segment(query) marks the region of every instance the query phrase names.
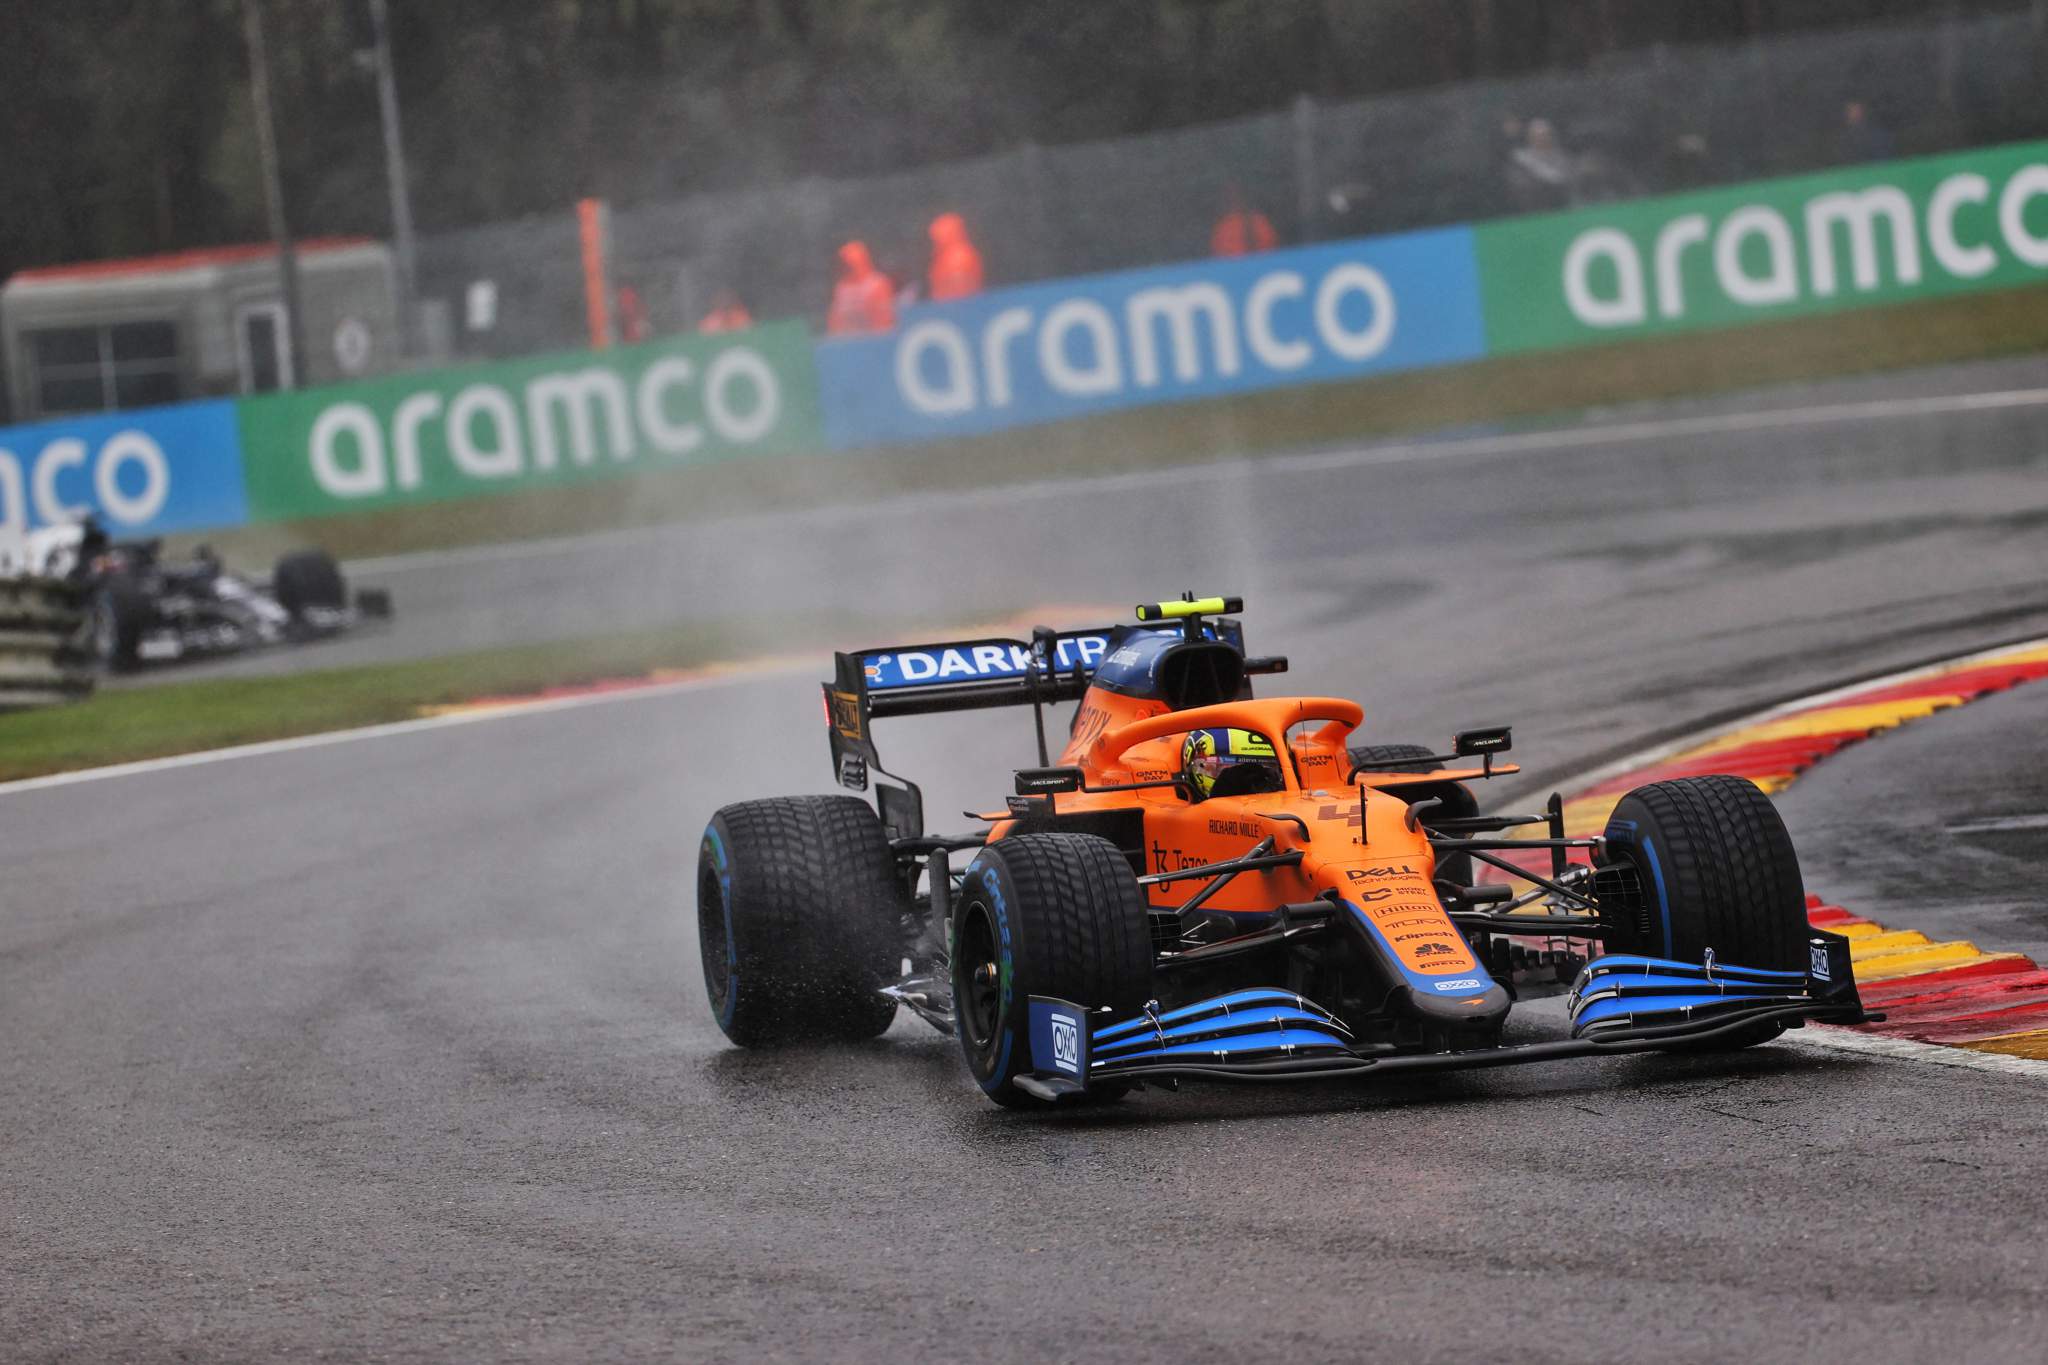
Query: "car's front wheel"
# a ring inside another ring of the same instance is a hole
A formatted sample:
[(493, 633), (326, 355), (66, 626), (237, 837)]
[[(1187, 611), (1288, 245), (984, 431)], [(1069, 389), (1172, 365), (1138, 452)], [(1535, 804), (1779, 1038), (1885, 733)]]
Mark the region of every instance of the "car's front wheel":
[(138, 663), (141, 638), (156, 614), (148, 593), (127, 576), (115, 576), (104, 581), (93, 593), (87, 615), (88, 641), (94, 657), (103, 667), (118, 671), (134, 670)]
[(272, 579), (272, 593), (278, 604), (299, 624), (310, 624), (309, 615), (316, 612), (340, 612), (347, 604), (346, 584), (341, 569), (331, 555), (319, 550), (307, 550), (284, 555), (275, 566)]
[[(1703, 964), (1709, 952), (1726, 964), (1775, 971), (1805, 971), (1809, 931), (1801, 876), (1792, 841), (1775, 807), (1756, 785), (1741, 777), (1714, 775), (1670, 780), (1635, 788), (1616, 807), (1605, 829), (1608, 864), (1599, 874), (1608, 951)], [(1770, 1023), (1741, 1033), (1715, 1046), (1742, 1047), (1773, 1038), (1784, 1026)]]
[(1145, 897), (1124, 854), (1112, 842), (1095, 836), (1054, 832), (1011, 836), (990, 843), (969, 863), (953, 910), (951, 951), (957, 1030), (969, 1068), (981, 1090), (998, 1103), (1014, 1106), (1036, 1103), (1015, 1081), (1032, 1069), (1028, 1000), (1034, 995), (1064, 1000), (1090, 1011), (1107, 1008), (1117, 1015), (1135, 1014), (1150, 1000), (1153, 956)]

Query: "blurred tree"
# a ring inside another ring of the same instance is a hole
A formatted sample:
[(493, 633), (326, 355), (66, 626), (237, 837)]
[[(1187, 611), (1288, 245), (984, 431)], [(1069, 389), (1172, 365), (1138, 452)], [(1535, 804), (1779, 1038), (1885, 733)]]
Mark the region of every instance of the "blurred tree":
[[(1617, 46), (1712, 40), (1924, 15), (1925, 0), (1479, 0), (1116, 0), (545, 0), (391, 0), (393, 42), (421, 228), (431, 230), (559, 208), (586, 192), (624, 201), (768, 184), (803, 175), (862, 176), (1019, 146), (1118, 136), (1284, 108), (1305, 91), (1328, 99), (1583, 62)], [(0, 88), (10, 93), (0, 152), (11, 203), (0, 223), (0, 274), (25, 265), (261, 237), (235, 0), (16, 0), (0, 50)], [(385, 231), (381, 152), (362, 0), (269, 0), (286, 184), (294, 220), (306, 233)], [(1962, 0), (1958, 13), (2028, 9), (2039, 0)]]

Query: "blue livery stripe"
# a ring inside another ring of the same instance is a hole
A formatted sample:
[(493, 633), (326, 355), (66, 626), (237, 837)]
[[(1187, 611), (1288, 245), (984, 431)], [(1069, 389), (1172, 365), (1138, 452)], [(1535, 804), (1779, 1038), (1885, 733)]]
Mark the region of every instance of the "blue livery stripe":
[(1717, 962), (1710, 977), (1703, 964), (1641, 956), (1616, 954), (1603, 956), (1590, 963), (1582, 971), (1581, 978), (1635, 973), (1681, 975), (1703, 980), (1746, 979), (1767, 983), (1804, 983), (1804, 972), (1751, 968), (1735, 964)]
[(1716, 1011), (1775, 1003), (1792, 1004), (1808, 1003), (1804, 995), (1769, 995), (1739, 996), (1702, 994), (1651, 997), (1609, 996), (1587, 1003), (1573, 1013), (1574, 1035), (1594, 1025), (1623, 1023), (1631, 1018), (1644, 1022), (1655, 1022), (1657, 1016), (1676, 1015), (1686, 1011)]
[(1656, 999), (1668, 994), (1714, 994), (1726, 996), (1800, 994), (1798, 987), (1774, 983), (1757, 983), (1724, 978), (1709, 983), (1694, 976), (1632, 975), (1595, 978), (1574, 988), (1575, 998), (1589, 1000), (1617, 994)]
[(1335, 1019), (1320, 1007), (1292, 992), (1277, 988), (1264, 987), (1243, 989), (1163, 1012), (1156, 1018), (1145, 1016), (1119, 1022), (1094, 1030), (1092, 1037), (1098, 1044), (1139, 1030), (1150, 1031), (1161, 1025), (1166, 1027), (1207, 1016), (1263, 1006), (1288, 1006), (1321, 1012), (1327, 1022), (1334, 1023)]
[(1210, 1040), (1187, 1042), (1155, 1048), (1144, 1052), (1097, 1059), (1093, 1065), (1100, 1069), (1132, 1062), (1160, 1059), (1190, 1060), (1210, 1058), (1224, 1063), (1278, 1051), (1348, 1052), (1348, 1044), (1333, 1034), (1311, 1029), (1283, 1029)]
[(1248, 1033), (1262, 1028), (1270, 1031), (1276, 1025), (1305, 1025), (1313, 1028), (1327, 1023), (1322, 1016), (1288, 1006), (1256, 1008), (1184, 1022), (1158, 1030), (1133, 1032), (1112, 1041), (1096, 1041), (1098, 1056), (1159, 1041), (1163, 1037), (1168, 1041), (1184, 1040), (1222, 1031)]

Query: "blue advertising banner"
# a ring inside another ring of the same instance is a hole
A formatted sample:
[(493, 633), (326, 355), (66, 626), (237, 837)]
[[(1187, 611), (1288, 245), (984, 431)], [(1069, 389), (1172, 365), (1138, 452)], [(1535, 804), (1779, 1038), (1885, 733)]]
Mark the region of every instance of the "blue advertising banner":
[(161, 408), (92, 415), (0, 428), (0, 532), (17, 532), (74, 521), (92, 511), (115, 536), (140, 536), (237, 525), (248, 520), (235, 402), (208, 400)]
[(973, 434), (1116, 409), (1470, 361), (1484, 356), (1485, 344), (1472, 231), (1457, 227), (1031, 285), (907, 309), (890, 335), (821, 341), (816, 357), (827, 440), (839, 448)]

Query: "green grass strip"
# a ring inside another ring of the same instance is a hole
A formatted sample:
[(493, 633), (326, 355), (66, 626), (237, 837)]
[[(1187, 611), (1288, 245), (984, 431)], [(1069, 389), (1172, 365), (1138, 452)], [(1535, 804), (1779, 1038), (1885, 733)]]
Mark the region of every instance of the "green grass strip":
[[(769, 645), (768, 637), (755, 628), (711, 624), (472, 652), (410, 662), (338, 668), (276, 676), (196, 678), (192, 681), (102, 690), (90, 699), (76, 704), (0, 716), (0, 781), (415, 718), (423, 707), (616, 678), (643, 676), (657, 668), (684, 668), (734, 658)], [(822, 637), (794, 631), (783, 640)]]

